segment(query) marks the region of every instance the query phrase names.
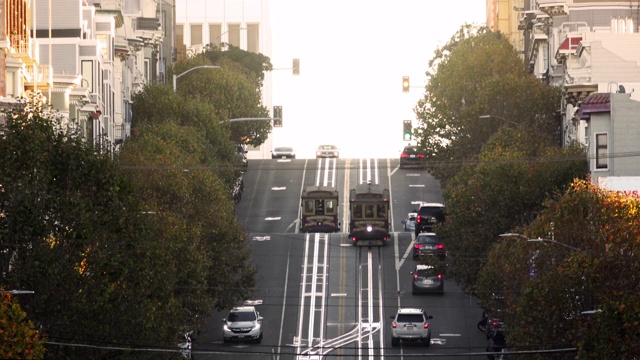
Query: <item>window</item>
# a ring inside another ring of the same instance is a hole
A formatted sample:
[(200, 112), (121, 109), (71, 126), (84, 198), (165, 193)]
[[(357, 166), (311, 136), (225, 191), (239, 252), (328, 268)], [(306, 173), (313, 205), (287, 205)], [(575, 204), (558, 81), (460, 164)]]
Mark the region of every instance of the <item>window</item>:
[(191, 46), (200, 45), (202, 45), (202, 25), (191, 25)]
[(229, 44), (230, 44), (236, 47), (240, 47), (240, 24), (229, 24), (228, 26), (228, 30)]
[(386, 218), (386, 206), (383, 204), (378, 204), (377, 207), (377, 217), (380, 218)]
[(595, 164), (596, 169), (608, 169), (608, 155), (607, 134), (605, 133), (595, 134), (596, 145), (595, 148)]
[(318, 215), (324, 215), (324, 200), (318, 199), (319, 200), (315, 200), (315, 214)]
[(352, 210), (353, 218), (362, 218), (362, 205), (360, 204), (355, 204), (353, 205), (352, 206)]
[(314, 201), (312, 200), (305, 200), (304, 205), (304, 213), (307, 214), (313, 214), (314, 206)]
[(93, 61), (89, 60), (82, 60), (81, 62), (83, 82), (83, 87), (85, 83), (84, 80), (86, 80), (86, 85), (89, 90), (90, 93), (94, 93), (94, 82), (93, 65)]
[(373, 218), (374, 216), (374, 210), (373, 212), (374, 205), (365, 205), (365, 217), (368, 218)]
[(175, 30), (175, 42), (177, 46), (179, 46), (184, 45), (183, 30), (183, 25), (176, 25)]
[(210, 24), (209, 27), (209, 42), (214, 45), (214, 46), (219, 47), (222, 41), (222, 25), (220, 24)]
[(334, 200), (326, 200), (326, 205), (325, 214), (330, 215), (335, 214), (335, 204)]
[(259, 24), (247, 24), (247, 51), (255, 53), (259, 53)]

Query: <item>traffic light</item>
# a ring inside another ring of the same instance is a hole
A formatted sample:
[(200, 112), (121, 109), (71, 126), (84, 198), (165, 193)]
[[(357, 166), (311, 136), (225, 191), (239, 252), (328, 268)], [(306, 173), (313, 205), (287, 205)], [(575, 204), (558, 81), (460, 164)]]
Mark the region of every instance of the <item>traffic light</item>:
[(282, 127), (282, 106), (273, 106), (273, 118), (274, 118), (273, 122), (273, 126), (276, 127)]
[(294, 58), (293, 61), (293, 68), (292, 66), (293, 71), (293, 75), (299, 75), (300, 71), (300, 62), (298, 58)]
[(410, 120), (404, 120), (403, 123), (403, 140), (406, 141), (411, 141), (412, 137), (412, 121)]
[(403, 76), (403, 80), (402, 84), (403, 88), (403, 92), (409, 92), (410, 83), (409, 82), (409, 76)]

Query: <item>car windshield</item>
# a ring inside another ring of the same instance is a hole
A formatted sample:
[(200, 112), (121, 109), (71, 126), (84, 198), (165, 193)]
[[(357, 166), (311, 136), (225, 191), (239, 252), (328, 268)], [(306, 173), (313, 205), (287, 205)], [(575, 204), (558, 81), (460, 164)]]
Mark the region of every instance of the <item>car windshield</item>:
[(439, 238), (435, 235), (429, 235), (419, 234), (415, 241), (418, 243), (440, 243), (440, 242)]
[(422, 314), (399, 314), (398, 313), (396, 322), (401, 323), (423, 323), (424, 319)]
[(403, 152), (409, 154), (415, 154), (416, 152), (415, 148), (411, 147), (406, 147)]
[(331, 145), (324, 145), (319, 147), (320, 150), (334, 150), (338, 147)]
[(255, 321), (256, 317), (254, 312), (246, 311), (238, 311), (234, 312), (231, 312), (229, 315), (227, 320), (230, 322), (251, 321)]
[(293, 149), (288, 147), (281, 147), (274, 149), (279, 152), (289, 152), (293, 151)]

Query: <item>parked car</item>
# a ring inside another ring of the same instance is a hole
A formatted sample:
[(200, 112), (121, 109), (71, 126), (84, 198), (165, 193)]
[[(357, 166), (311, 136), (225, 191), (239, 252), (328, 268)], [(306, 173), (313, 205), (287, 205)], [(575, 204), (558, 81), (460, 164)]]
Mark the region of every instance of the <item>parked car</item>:
[(422, 168), (426, 166), (426, 157), (425, 153), (421, 151), (415, 146), (405, 146), (400, 156), (400, 163), (399, 167), (404, 168), (411, 167)]
[(415, 231), (415, 227), (417, 216), (417, 210), (413, 210), (415, 211), (408, 213), (407, 218), (401, 222), (404, 226), (404, 231), (408, 232), (409, 231)]
[(316, 158), (339, 158), (339, 150), (337, 146), (335, 145), (319, 145), (316, 151)]
[(395, 315), (390, 317), (393, 319), (391, 327), (391, 344), (393, 347), (398, 346), (400, 341), (422, 341), (425, 346), (429, 346), (431, 342), (431, 329), (429, 320), (433, 318), (432, 316), (426, 314), (423, 309), (413, 308), (400, 308)]
[(417, 216), (415, 229), (414, 231), (416, 236), (421, 232), (429, 232), (433, 231), (434, 226), (441, 222), (445, 221), (445, 208), (444, 204), (440, 203), (428, 203), (426, 202), (421, 204), (418, 210), (418, 216)]
[(295, 159), (296, 155), (294, 149), (291, 147), (277, 147), (272, 150), (272, 159), (286, 158)]
[(233, 340), (245, 340), (254, 341), (260, 344), (263, 336), (262, 327), (262, 318), (254, 306), (241, 306), (232, 308), (227, 317), (223, 321), (223, 342), (227, 343)]
[(438, 236), (434, 233), (430, 232), (424, 232), (419, 234), (415, 239), (413, 249), (413, 260), (417, 259), (422, 256), (437, 256), (441, 260), (446, 260), (446, 254), (445, 247)]
[(437, 271), (437, 270), (434, 266), (418, 264), (412, 273), (413, 277), (412, 282), (412, 294), (435, 292), (442, 294), (444, 291), (444, 283), (443, 274)]

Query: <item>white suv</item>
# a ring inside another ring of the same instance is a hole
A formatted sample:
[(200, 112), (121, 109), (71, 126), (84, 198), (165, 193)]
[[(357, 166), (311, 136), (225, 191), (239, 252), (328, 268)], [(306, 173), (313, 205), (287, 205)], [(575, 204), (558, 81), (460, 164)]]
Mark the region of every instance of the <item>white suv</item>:
[(262, 339), (262, 321), (263, 319), (256, 310), (254, 306), (241, 306), (231, 309), (227, 318), (223, 319), (223, 340), (225, 344), (232, 340), (252, 340), (259, 344)]
[(431, 316), (426, 314), (423, 309), (411, 308), (400, 308), (396, 315), (390, 317), (393, 319), (391, 333), (391, 343), (393, 347), (397, 346), (401, 340), (406, 341), (422, 341), (425, 346), (429, 346), (431, 341), (431, 329), (428, 320), (434, 318)]

